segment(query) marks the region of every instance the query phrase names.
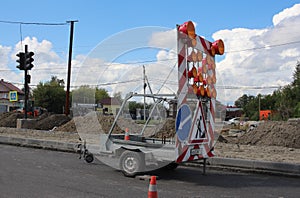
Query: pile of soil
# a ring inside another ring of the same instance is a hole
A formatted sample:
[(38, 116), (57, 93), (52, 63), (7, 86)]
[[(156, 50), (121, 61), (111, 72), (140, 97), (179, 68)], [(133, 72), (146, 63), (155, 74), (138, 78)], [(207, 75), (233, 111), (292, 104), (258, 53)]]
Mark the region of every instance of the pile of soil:
[[(104, 115), (100, 113), (95, 114), (88, 114), (84, 116), (74, 118), (70, 121), (61, 126), (56, 128), (55, 131), (73, 132), (78, 131), (76, 132), (93, 133), (108, 133), (114, 121), (115, 117), (112, 115)], [(170, 138), (175, 136), (175, 119), (166, 119), (166, 120), (154, 125), (149, 124), (149, 125), (145, 130), (144, 135), (150, 137), (155, 137), (159, 138), (163, 137)], [(124, 133), (126, 127), (131, 134), (140, 133), (142, 130), (144, 125), (142, 123), (138, 124), (139, 122), (131, 119), (119, 118), (113, 132), (114, 133)], [(97, 118), (97, 120), (94, 119)]]
[(34, 127), (34, 129), (43, 130), (50, 130), (54, 128), (62, 125), (70, 121), (71, 119), (67, 116), (63, 114), (53, 114), (51, 115), (41, 119), (37, 119), (36, 123)]
[[(218, 141), (222, 142), (245, 145), (272, 146), (280, 146), (292, 148), (300, 148), (300, 118), (288, 121), (268, 121), (261, 123), (255, 129), (245, 132), (243, 132), (238, 135), (233, 137), (225, 136), (220, 136)], [(108, 133), (114, 121), (115, 117), (112, 115), (105, 115), (93, 112), (86, 115), (73, 118), (72, 120), (63, 114), (55, 114), (45, 113), (35, 119), (32, 125), (26, 128), (42, 130), (50, 130), (66, 132), (93, 133), (91, 134)], [(149, 126), (145, 130), (144, 135), (150, 137), (163, 138), (161, 137), (171, 138), (175, 136), (175, 120), (170, 118), (169, 118), (159, 123), (154, 124), (150, 122)], [(119, 118), (115, 127), (113, 133), (124, 133), (126, 127), (128, 128), (130, 133), (132, 134), (141, 132), (143, 128), (143, 123), (135, 120), (124, 118)], [(19, 118), (23, 118), (23, 114), (15, 112), (9, 112), (0, 114), (0, 127), (16, 127), (16, 120)]]
[[(75, 117), (70, 121), (65, 123), (54, 129), (56, 131), (72, 132), (95, 133), (108, 133), (112, 125), (114, 120), (114, 116), (110, 115), (103, 115), (100, 113), (95, 114), (95, 112), (82, 116)], [(117, 124), (114, 129), (114, 133), (122, 133), (123, 131)]]
[[(70, 121), (71, 119), (63, 114), (59, 114), (43, 113), (38, 117), (32, 118), (34, 117), (28, 116), (28, 119), (32, 119), (33, 121), (29, 123), (27, 127), (25, 127), (29, 129), (46, 130), (51, 130), (55, 127), (57, 127)], [(17, 112), (8, 112), (0, 114), (0, 127), (5, 127), (16, 128), (17, 123), (17, 119), (22, 119), (24, 118), (24, 114)]]
[(259, 124), (258, 127), (253, 130), (250, 131), (245, 133), (238, 138), (237, 143), (242, 144), (260, 145), (269, 146), (282, 146), (292, 148), (300, 148), (300, 119), (294, 119), (296, 120), (282, 121), (269, 121)]
[(17, 119), (24, 118), (24, 114), (16, 112), (4, 112), (6, 113), (1, 113), (0, 116), (0, 127), (12, 127), (12, 128), (16, 127), (17, 121)]

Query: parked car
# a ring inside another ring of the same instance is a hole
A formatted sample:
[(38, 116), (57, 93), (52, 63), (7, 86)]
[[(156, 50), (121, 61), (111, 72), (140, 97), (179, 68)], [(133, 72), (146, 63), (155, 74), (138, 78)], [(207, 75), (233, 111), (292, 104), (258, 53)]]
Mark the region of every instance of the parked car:
[(224, 124), (229, 125), (234, 125), (235, 126), (240, 124), (240, 119), (241, 121), (240, 117), (236, 117), (236, 118), (229, 119), (228, 121), (224, 121)]

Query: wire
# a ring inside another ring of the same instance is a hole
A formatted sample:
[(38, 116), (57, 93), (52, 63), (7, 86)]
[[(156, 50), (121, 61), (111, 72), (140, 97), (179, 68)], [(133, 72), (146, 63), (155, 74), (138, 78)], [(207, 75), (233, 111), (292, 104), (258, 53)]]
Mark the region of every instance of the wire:
[(292, 41), (294, 42), (290, 42), (278, 44), (270, 45), (259, 47), (245, 49), (239, 50), (228, 51), (228, 52), (225, 51), (225, 53), (235, 53), (239, 52), (248, 51), (255, 50), (264, 49), (268, 48), (281, 46), (293, 44), (300, 43), (300, 41)]
[(61, 23), (49, 23), (33, 22), (29, 22), (13, 21), (8, 21), (0, 20), (0, 23), (14, 24), (27, 25), (38, 25), (53, 26), (58, 26), (65, 25), (69, 24), (67, 22)]

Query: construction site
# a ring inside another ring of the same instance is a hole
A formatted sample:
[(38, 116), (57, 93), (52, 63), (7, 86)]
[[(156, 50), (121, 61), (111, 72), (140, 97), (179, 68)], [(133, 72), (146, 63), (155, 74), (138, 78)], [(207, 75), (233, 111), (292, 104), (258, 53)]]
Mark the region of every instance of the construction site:
[[(277, 162), (300, 163), (300, 119), (292, 119), (288, 121), (265, 121), (260, 123), (257, 127), (253, 128), (242, 126), (241, 127), (223, 126), (222, 130), (218, 132), (219, 134), (218, 140), (215, 145), (216, 156), (221, 157), (239, 158), (244, 159), (261, 160)], [(37, 139), (44, 139), (71, 142), (79, 142), (79, 136), (77, 132), (75, 121), (80, 122), (82, 126), (88, 128), (91, 133), (99, 134), (108, 132), (114, 120), (114, 116), (110, 115), (97, 114), (99, 123), (93, 123), (88, 115), (71, 119), (63, 114), (53, 114), (45, 113), (36, 118), (36, 122), (26, 129), (16, 129), (17, 119), (23, 118), (23, 114), (15, 112), (9, 112), (0, 114), (0, 136), (23, 137)], [(168, 118), (164, 124), (154, 136), (158, 138), (164, 137), (171, 138), (175, 136), (175, 119)], [(124, 133), (121, 128), (116, 127), (114, 133)], [(103, 131), (97, 131), (97, 124), (100, 124)]]

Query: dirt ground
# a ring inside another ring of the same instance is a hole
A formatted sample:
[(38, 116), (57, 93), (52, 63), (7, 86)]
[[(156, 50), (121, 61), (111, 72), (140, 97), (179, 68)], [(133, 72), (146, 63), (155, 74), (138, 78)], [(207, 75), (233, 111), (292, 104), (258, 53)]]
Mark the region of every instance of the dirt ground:
[[(255, 128), (251, 130), (242, 130), (226, 128), (220, 132), (221, 136), (215, 146), (215, 152), (217, 157), (225, 157), (246, 159), (272, 161), (277, 162), (287, 162), (300, 164), (300, 119), (296, 119), (284, 122), (278, 122), (270, 121), (261, 123)], [(0, 136), (25, 137), (29, 138), (42, 139), (71, 142), (77, 142), (82, 131), (87, 132), (107, 133), (114, 120), (114, 116), (109, 116), (97, 114), (97, 116), (89, 115), (82, 117), (78, 117), (71, 119), (65, 115), (45, 114), (37, 118), (34, 126), (30, 129), (16, 129), (16, 118), (23, 118), (23, 115), (18, 113), (5, 113), (0, 115)], [(166, 122), (159, 123), (145, 130), (145, 135), (153, 137), (163, 137), (161, 136), (172, 137), (175, 135), (175, 123), (174, 119), (167, 119)], [(142, 125), (137, 124), (133, 121), (129, 121), (125, 119), (118, 121), (113, 133), (124, 133), (125, 128), (128, 128), (131, 133), (142, 130)], [(157, 131), (154, 136), (153, 131)]]

